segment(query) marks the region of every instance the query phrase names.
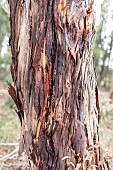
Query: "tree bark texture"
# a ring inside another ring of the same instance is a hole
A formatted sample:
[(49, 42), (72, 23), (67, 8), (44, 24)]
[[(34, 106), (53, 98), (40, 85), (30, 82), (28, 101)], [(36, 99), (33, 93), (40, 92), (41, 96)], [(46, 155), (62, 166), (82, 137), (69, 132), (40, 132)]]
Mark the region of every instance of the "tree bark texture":
[(79, 169), (84, 170), (92, 168), (99, 169), (101, 168), (100, 161), (100, 155), (98, 143), (99, 141), (98, 131), (99, 125), (99, 115), (98, 92), (95, 78), (95, 74), (93, 56), (93, 41), (95, 32), (94, 25), (94, 14), (92, 6), (94, 0), (31, 0), (10, 0), (10, 12), (11, 34), (10, 42), (12, 51), (12, 60), (11, 71), (15, 87), (15, 88), (9, 84), (9, 92), (17, 106), (17, 113), (20, 119), (22, 129), (22, 133), (20, 139), (20, 148), (19, 153), (21, 154), (25, 148), (32, 169), (47, 170), (54, 170)]

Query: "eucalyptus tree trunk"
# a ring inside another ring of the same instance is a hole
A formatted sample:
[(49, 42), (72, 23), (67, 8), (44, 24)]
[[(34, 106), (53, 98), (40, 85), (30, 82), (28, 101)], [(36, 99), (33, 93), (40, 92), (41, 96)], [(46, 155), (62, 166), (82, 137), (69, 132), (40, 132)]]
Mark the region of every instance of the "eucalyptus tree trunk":
[(100, 163), (99, 138), (98, 134), (99, 122), (99, 115), (98, 92), (95, 77), (95, 72), (93, 58), (93, 41), (95, 32), (94, 25), (94, 14), (92, 6), (94, 0), (41, 0), (43, 1), (37, 0), (10, 0), (10, 12), (11, 34), (10, 42), (12, 51), (12, 60), (11, 71), (15, 87), (15, 88), (9, 84), (9, 92), (17, 106), (17, 113), (20, 119), (22, 129), (22, 133), (20, 139), (20, 148), (19, 153), (21, 154), (25, 148), (32, 169), (55, 170), (78, 169), (85, 170), (93, 167), (99, 170), (101, 167)]

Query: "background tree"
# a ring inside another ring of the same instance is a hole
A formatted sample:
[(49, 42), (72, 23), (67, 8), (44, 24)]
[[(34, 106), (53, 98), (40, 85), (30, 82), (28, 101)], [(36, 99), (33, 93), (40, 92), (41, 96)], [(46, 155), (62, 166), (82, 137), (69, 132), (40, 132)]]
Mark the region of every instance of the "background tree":
[[(9, 16), (10, 16), (9, 11), (9, 7), (7, 2), (6, 4), (6, 1), (1, 0), (0, 3), (0, 24), (1, 22), (0, 29), (0, 80), (4, 80), (4, 82), (7, 80), (11, 82), (12, 82), (11, 79), (10, 71), (8, 70), (10, 70), (11, 58), (11, 54), (9, 44), (10, 29)], [(6, 86), (6, 83), (5, 84)]]
[(97, 169), (103, 168), (100, 162), (100, 153), (98, 144), (99, 140), (98, 132), (99, 124), (99, 115), (98, 92), (95, 77), (95, 73), (93, 61), (93, 41), (95, 32), (94, 27), (94, 20), (92, 4), (93, 4), (93, 0), (89, 1), (84, 0), (76, 1), (56, 0), (44, 1), (36, 1), (10, 0), (10, 12), (11, 34), (12, 63), (11, 70), (15, 88), (9, 83), (9, 92), (17, 106), (17, 113), (20, 119), (22, 129), (22, 133), (20, 141), (20, 147), (19, 154), (23, 152), (24, 146), (31, 165), (32, 169), (55, 170), (73, 168), (80, 169), (86, 169), (94, 167)]
[(111, 60), (111, 56), (113, 40), (113, 34), (112, 32), (108, 34), (107, 30), (108, 28), (107, 23), (108, 25), (108, 21), (109, 15), (108, 15), (110, 4), (109, 0), (104, 0), (101, 4), (101, 11), (100, 18), (100, 22), (96, 29), (97, 29), (96, 37), (95, 41), (94, 50), (95, 61), (96, 67), (97, 72), (98, 82), (106, 87), (108, 84), (110, 87), (111, 75), (111, 70), (110, 66), (112, 61)]

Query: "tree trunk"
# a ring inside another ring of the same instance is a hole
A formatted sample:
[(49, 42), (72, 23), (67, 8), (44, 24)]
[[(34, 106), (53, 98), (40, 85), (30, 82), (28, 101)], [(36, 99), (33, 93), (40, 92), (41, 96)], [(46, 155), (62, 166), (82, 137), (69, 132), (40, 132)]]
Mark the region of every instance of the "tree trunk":
[(93, 42), (95, 30), (94, 29), (94, 18), (92, 5), (94, 0), (47, 0), (38, 1), (34, 0), (10, 0), (11, 43), (12, 55), (12, 60), (11, 71), (15, 86), (15, 90), (9, 83), (9, 92), (17, 106), (17, 113), (20, 119), (22, 128), (22, 134), (20, 140), (20, 147), (19, 154), (23, 152), (24, 146), (31, 165), (32, 169), (54, 170), (79, 169), (87, 169), (93, 167), (99, 170), (101, 166), (100, 163), (100, 155), (98, 143), (99, 141), (98, 131), (99, 125), (99, 110), (97, 85), (95, 79), (95, 72), (93, 62)]
[(113, 71), (112, 71), (111, 84), (110, 95), (110, 99), (113, 99)]

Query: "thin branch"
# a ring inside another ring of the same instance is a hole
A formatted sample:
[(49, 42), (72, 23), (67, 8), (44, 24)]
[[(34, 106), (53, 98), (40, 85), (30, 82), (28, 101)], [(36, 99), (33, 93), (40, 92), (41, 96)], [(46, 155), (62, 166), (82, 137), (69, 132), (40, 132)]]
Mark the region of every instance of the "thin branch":
[[(18, 155), (18, 153), (19, 147), (16, 148), (16, 149), (9, 154), (4, 156), (5, 157), (0, 158), (0, 161), (5, 161), (12, 158), (13, 157)], [(17, 153), (17, 154), (16, 155), (16, 153)]]
[(0, 143), (0, 146), (18, 146), (20, 144), (18, 143)]

